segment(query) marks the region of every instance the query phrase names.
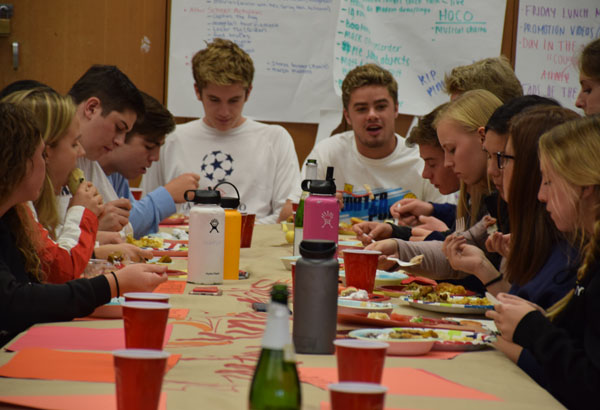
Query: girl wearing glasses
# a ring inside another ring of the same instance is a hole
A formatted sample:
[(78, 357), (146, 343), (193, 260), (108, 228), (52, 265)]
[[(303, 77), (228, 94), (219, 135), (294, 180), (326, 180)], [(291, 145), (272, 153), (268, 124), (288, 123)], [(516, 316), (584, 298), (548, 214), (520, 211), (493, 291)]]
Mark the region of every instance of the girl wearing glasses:
[(544, 387), (568, 408), (590, 408), (597, 400), (597, 389), (600, 384), (600, 322), (597, 315), (600, 310), (600, 171), (598, 167), (597, 154), (600, 150), (600, 117), (591, 116), (562, 124), (545, 133), (539, 140), (539, 154), (543, 179), (538, 194), (540, 201), (546, 203), (547, 209), (557, 228), (562, 232), (571, 233), (575, 243), (582, 246), (582, 263), (572, 272), (576, 277), (576, 284), (568, 294), (545, 312), (529, 302), (516, 296), (500, 293), (497, 298), (501, 303), (486, 315), (494, 320), (505, 342), (513, 342), (531, 352), (540, 367), (546, 383)]

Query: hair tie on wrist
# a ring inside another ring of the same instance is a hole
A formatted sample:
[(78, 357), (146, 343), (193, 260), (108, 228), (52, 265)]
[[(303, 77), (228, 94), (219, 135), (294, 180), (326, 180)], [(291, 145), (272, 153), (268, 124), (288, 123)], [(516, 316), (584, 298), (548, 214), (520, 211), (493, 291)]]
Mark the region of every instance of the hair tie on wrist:
[(117, 298), (118, 297), (120, 297), (120, 292), (119, 283), (116, 275), (114, 271), (109, 272), (113, 275), (115, 281), (116, 287)]
[(497, 277), (484, 284), (485, 289), (486, 288), (491, 285), (500, 281), (503, 279), (503, 275), (501, 272)]

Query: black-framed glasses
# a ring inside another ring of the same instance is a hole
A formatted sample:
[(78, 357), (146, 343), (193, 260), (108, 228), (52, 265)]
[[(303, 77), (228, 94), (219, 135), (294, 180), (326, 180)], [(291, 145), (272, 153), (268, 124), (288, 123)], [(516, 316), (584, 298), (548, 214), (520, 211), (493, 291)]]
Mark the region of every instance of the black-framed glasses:
[(499, 169), (504, 169), (509, 160), (514, 160), (515, 158), (514, 156), (506, 154), (501, 152), (496, 152), (498, 153), (495, 153), (497, 161), (497, 165)]

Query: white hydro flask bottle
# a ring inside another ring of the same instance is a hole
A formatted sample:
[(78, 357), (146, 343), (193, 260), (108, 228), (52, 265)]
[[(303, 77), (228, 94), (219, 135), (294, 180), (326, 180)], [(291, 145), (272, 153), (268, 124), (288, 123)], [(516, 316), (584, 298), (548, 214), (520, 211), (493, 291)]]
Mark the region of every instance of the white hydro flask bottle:
[(188, 282), (200, 284), (222, 284), (224, 275), (224, 250), (225, 228), (225, 211), (220, 206), (221, 199), (219, 191), (211, 190), (187, 190), (184, 198), (195, 205), (190, 209), (189, 224), (188, 276)]

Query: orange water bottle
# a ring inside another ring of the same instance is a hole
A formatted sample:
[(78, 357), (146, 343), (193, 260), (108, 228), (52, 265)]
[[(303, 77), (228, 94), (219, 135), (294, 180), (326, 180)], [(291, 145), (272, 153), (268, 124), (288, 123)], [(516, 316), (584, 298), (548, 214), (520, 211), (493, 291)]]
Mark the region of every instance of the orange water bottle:
[(223, 184), (231, 185), (235, 190), (238, 196), (237, 198), (233, 197), (221, 197), (221, 206), (225, 211), (225, 229), (224, 252), (224, 280), (239, 280), (239, 268), (242, 219), (241, 214), (237, 209), (240, 203), (239, 193), (236, 187), (227, 181), (223, 181), (215, 186), (215, 190), (219, 186)]

